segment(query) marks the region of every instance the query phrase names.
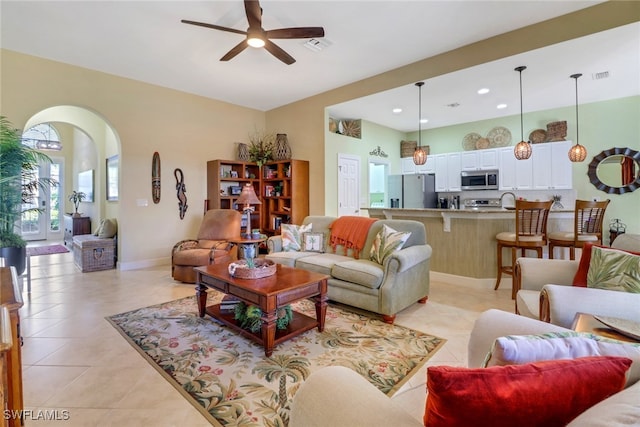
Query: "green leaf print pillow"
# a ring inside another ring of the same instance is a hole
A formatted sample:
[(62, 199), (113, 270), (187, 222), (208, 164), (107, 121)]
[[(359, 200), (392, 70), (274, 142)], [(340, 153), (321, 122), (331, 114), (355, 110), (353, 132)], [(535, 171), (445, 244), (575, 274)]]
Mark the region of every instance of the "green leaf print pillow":
[(614, 249), (605, 248), (594, 246), (592, 249), (591, 259), (587, 276), (587, 287), (609, 290), (636, 293), (640, 293), (640, 256), (630, 254), (626, 252)]

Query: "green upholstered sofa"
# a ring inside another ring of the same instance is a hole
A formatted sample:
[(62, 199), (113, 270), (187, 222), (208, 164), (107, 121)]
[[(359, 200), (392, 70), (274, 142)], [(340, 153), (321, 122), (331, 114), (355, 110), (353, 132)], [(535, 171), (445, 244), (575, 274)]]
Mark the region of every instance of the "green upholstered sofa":
[[(334, 252), (330, 244), (331, 224), (338, 218), (327, 216), (307, 216), (302, 225), (312, 224), (311, 232), (324, 234), (324, 253), (299, 251), (282, 251), (282, 236), (272, 236), (267, 240), (268, 252), (266, 258), (280, 264), (322, 273), (331, 276), (328, 282), (328, 296), (331, 300), (381, 314), (386, 322), (393, 323), (396, 313), (417, 302), (426, 302), (429, 292), (429, 268), (432, 249), (427, 243), (425, 227), (421, 222), (406, 220), (377, 220), (371, 225), (363, 248), (356, 256), (351, 249), (345, 255), (342, 247), (338, 246)], [(386, 258), (383, 265), (370, 260), (369, 255), (375, 237), (382, 228), (384, 224), (400, 232), (411, 232), (410, 236), (401, 249)]]

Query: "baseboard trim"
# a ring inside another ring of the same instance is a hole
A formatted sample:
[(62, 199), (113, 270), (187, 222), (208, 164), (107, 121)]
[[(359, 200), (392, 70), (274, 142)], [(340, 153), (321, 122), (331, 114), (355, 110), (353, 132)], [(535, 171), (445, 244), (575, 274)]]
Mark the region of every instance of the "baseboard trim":
[[(484, 289), (493, 290), (495, 286), (495, 278), (484, 278), (480, 279), (432, 271), (430, 273), (430, 279), (436, 281), (449, 284), (468, 287), (476, 289)], [(512, 285), (511, 277), (503, 277), (500, 285), (500, 289), (511, 289)]]
[(170, 258), (164, 258), (150, 259), (124, 263), (119, 261), (117, 264), (117, 269), (124, 271), (130, 270), (134, 270), (153, 267), (164, 266), (170, 266)]

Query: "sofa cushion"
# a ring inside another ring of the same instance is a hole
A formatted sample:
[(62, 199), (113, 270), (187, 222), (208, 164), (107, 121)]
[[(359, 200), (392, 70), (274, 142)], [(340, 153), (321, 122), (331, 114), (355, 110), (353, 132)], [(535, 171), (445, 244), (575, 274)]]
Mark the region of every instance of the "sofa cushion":
[(628, 374), (627, 385), (640, 381), (640, 343), (629, 343), (599, 336), (589, 333), (569, 331), (565, 332), (552, 332), (535, 335), (512, 335), (500, 337), (495, 340), (483, 366), (493, 366), (516, 365), (547, 360), (570, 359), (593, 356), (617, 356), (626, 357), (632, 360), (632, 364)]
[(498, 366), (474, 369), (444, 366), (428, 367), (427, 372), (427, 387), (428, 393), (423, 423), (428, 427), (445, 426), (449, 427), (479, 425), (486, 421), (493, 427), (508, 426), (563, 426), (590, 407), (621, 390), (625, 382), (625, 373), (632, 362), (628, 358), (616, 357), (590, 357), (577, 359), (540, 362), (522, 365)]
[[(587, 287), (587, 277), (591, 259), (592, 248), (597, 246), (600, 247), (605, 247), (600, 245), (595, 245), (591, 243), (586, 243), (583, 247), (578, 269), (574, 277), (573, 282), (573, 286), (583, 287)], [(636, 255), (640, 255), (640, 252), (629, 251), (625, 249), (616, 249), (625, 252)]]
[(640, 414), (640, 382), (639, 382), (593, 406), (569, 423), (566, 427), (617, 427), (637, 425)]
[(381, 230), (377, 233), (370, 250), (370, 260), (371, 260), (379, 264), (383, 264), (385, 259), (395, 251), (400, 250), (411, 235), (411, 232), (399, 232), (383, 223)]
[(536, 290), (519, 290), (516, 296), (516, 302), (517, 314), (530, 318), (535, 319), (540, 319), (540, 292)]
[(345, 261), (334, 264), (331, 274), (334, 278), (350, 282), (373, 289), (378, 289), (382, 283), (384, 276), (384, 270), (378, 263), (367, 260), (351, 260), (349, 261)]
[(624, 251), (596, 246), (591, 248), (591, 258), (587, 278), (587, 287), (594, 288), (616, 291), (640, 293), (640, 255), (635, 255)]
[(299, 226), (290, 224), (281, 224), (282, 247), (284, 252), (291, 251), (300, 251), (302, 247), (302, 236), (305, 232), (309, 232), (312, 228), (312, 223), (307, 224)]
[(313, 253), (313, 255), (300, 258), (296, 261), (295, 267), (316, 272), (323, 274), (330, 275), (335, 264), (341, 262), (353, 260), (353, 258), (346, 256), (328, 253), (321, 254)]
[(285, 265), (291, 267), (296, 267), (296, 262), (298, 259), (310, 256), (317, 255), (315, 252), (293, 251), (291, 252), (275, 252), (265, 255), (265, 258), (279, 264)]

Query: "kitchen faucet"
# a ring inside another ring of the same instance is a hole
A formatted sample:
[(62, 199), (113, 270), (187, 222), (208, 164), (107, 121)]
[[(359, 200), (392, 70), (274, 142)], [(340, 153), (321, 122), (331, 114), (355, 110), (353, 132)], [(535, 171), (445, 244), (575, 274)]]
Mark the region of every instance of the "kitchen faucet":
[(500, 197), (500, 204), (501, 208), (502, 206), (503, 199), (505, 195), (511, 195), (513, 198), (514, 204), (515, 206), (516, 199), (516, 195), (512, 192), (504, 192)]

